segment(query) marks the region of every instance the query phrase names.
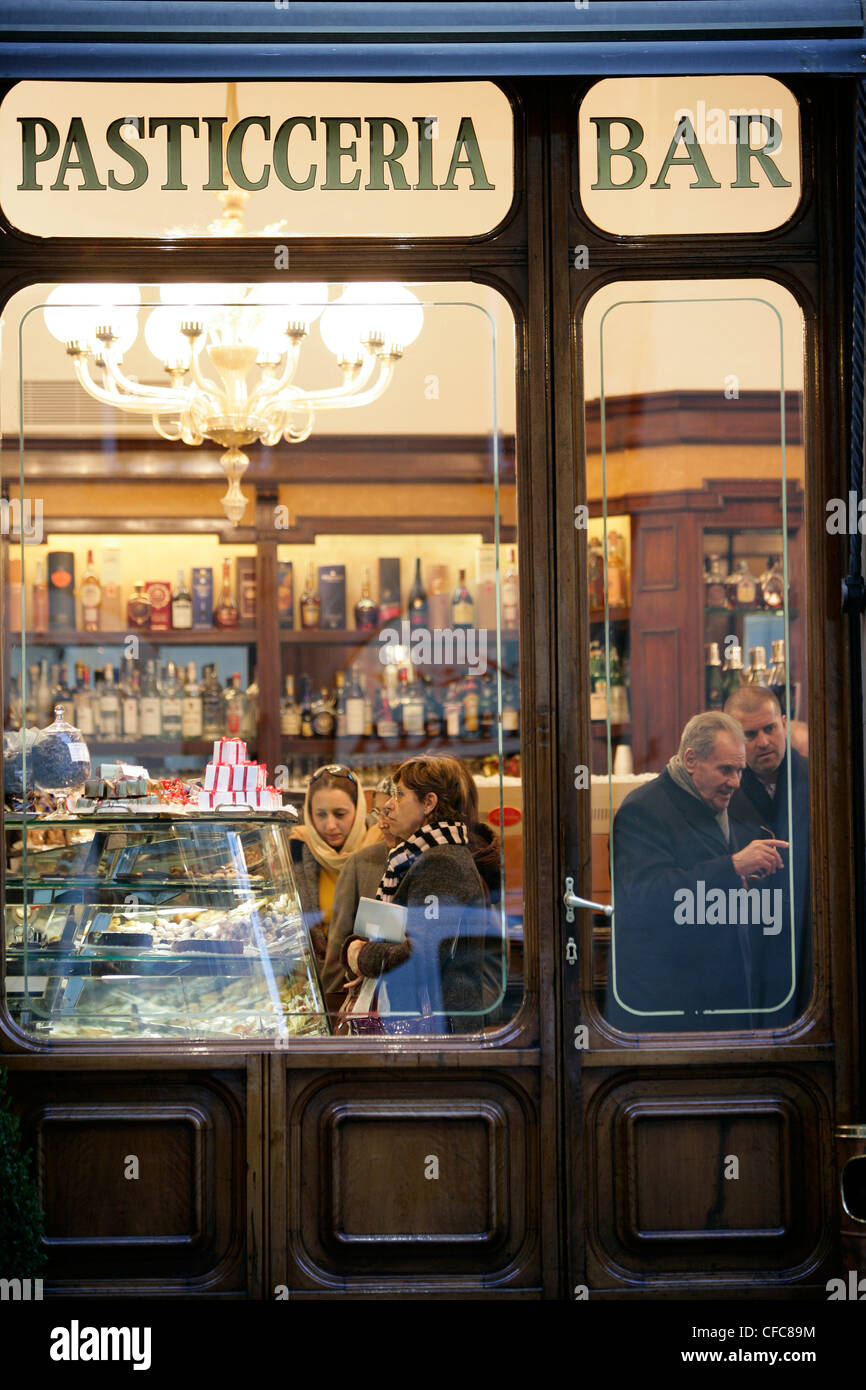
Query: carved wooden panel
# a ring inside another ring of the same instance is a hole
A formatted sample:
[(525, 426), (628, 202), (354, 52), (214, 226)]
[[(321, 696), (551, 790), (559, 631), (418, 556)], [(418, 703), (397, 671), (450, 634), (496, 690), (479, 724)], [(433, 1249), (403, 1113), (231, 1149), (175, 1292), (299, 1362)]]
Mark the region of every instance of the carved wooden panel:
[(693, 1066), (687, 1073), (680, 1069), (664, 1077), (629, 1074), (610, 1078), (583, 1071), (591, 1093), (588, 1124), (597, 1139), (594, 1164), (586, 1157), (589, 1243), (593, 1253), (590, 1287), (611, 1287), (618, 1283), (689, 1276), (736, 1276), (751, 1272), (772, 1279), (801, 1277), (826, 1258), (834, 1201), (829, 1135), (829, 1098), (814, 1078), (798, 1074), (712, 1073)]
[(157, 1082), (152, 1075), (14, 1074), (14, 1091), (20, 1096), (25, 1142), (32, 1148), (45, 1224), (45, 1244), (49, 1259), (45, 1280), (58, 1292), (70, 1286), (83, 1292), (184, 1291), (244, 1292), (247, 1282), (245, 1162), (246, 1138), (243, 1073), (211, 1075), (164, 1072)]
[(286, 1281), (292, 1288), (395, 1288), (429, 1288), (534, 1286), (538, 1280), (537, 1138), (532, 1095), (506, 1077), (421, 1074), (371, 1077), (363, 1073), (334, 1079), (287, 1072), (287, 1137)]

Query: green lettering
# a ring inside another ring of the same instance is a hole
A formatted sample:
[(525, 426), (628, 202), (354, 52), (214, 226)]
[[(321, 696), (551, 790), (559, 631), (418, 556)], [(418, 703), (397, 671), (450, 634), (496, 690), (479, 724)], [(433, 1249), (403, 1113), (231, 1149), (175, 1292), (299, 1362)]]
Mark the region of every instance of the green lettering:
[[(69, 169), (79, 169), (84, 177), (79, 186), (80, 191), (97, 191), (104, 190), (106, 186), (99, 180), (87, 138), (82, 118), (77, 116), (71, 118), (66, 140), (61, 156), (60, 164), (55, 182), (51, 186), (51, 191), (69, 191), (64, 179)], [(73, 153), (77, 153), (81, 158), (73, 159)]]
[(208, 131), (208, 182), (203, 186), (203, 191), (226, 191), (228, 187), (223, 176), (223, 146), (222, 129), (226, 122), (226, 117), (207, 116), (202, 119)]
[(418, 181), (413, 187), (417, 190), (426, 190), (433, 191), (437, 189), (437, 185), (433, 181), (433, 161), (432, 157), (433, 141), (430, 137), (431, 117), (421, 117), (415, 116), (413, 120), (418, 129), (417, 145), (418, 149)]
[[(19, 118), (18, 122), (22, 128), (22, 181), (17, 187), (19, 191), (41, 191), (42, 186), (36, 182), (36, 164), (54, 157), (59, 147), (59, 131), (51, 121), (41, 118)], [(45, 135), (45, 146), (41, 152), (36, 150), (36, 127), (41, 127)]]
[[(364, 188), (368, 190), (385, 191), (388, 186), (385, 179), (385, 165), (388, 165), (391, 178), (391, 184), (395, 190), (409, 190), (409, 185), (400, 161), (408, 146), (408, 130), (401, 121), (386, 117), (366, 118), (370, 129), (370, 177)], [(393, 135), (392, 150), (386, 155), (384, 151), (384, 129), (387, 124)]]
[[(133, 118), (122, 117), (110, 123), (105, 136), (110, 149), (128, 163), (133, 171), (133, 178), (125, 183), (119, 182), (113, 169), (108, 172), (108, 186), (113, 189), (130, 191), (141, 187), (146, 183), (149, 172), (147, 161), (141, 151), (129, 145), (121, 135), (122, 126), (133, 123)], [(139, 130), (143, 129), (143, 118), (139, 117), (137, 121)]]
[(186, 127), (192, 130), (197, 138), (199, 133), (199, 118), (174, 117), (156, 118), (149, 118), (148, 134), (151, 139), (156, 131), (164, 127), (167, 132), (166, 155), (166, 182), (161, 185), (163, 191), (186, 191), (187, 186), (182, 180), (182, 129)]
[[(770, 157), (770, 153), (778, 148), (781, 142), (781, 128), (773, 118), (755, 114), (743, 114), (730, 116), (736, 127), (736, 178), (731, 186), (735, 188), (758, 188), (758, 182), (751, 179), (751, 160), (757, 159), (773, 187), (791, 187), (791, 183), (783, 177), (779, 169)], [(755, 148), (750, 145), (750, 128), (752, 120), (760, 122), (767, 129), (767, 139), (762, 147)]]
[[(651, 185), (651, 189), (669, 189), (670, 185), (666, 182), (665, 177), (669, 169), (675, 165), (691, 165), (697, 177), (689, 186), (696, 189), (720, 188), (721, 184), (714, 180), (700, 145), (697, 141), (690, 119), (686, 116), (681, 116), (656, 181)], [(685, 156), (676, 157), (676, 149), (681, 140), (685, 145)]]
[(266, 140), (270, 140), (270, 118), (250, 116), (239, 121), (233, 128), (229, 135), (226, 150), (226, 159), (228, 170), (238, 187), (247, 191), (257, 191), (267, 187), (271, 166), (265, 162), (261, 177), (256, 181), (249, 180), (244, 170), (242, 162), (244, 137), (251, 126), (257, 126), (262, 129)]
[(342, 182), (341, 177), (341, 159), (347, 156), (356, 161), (357, 146), (355, 140), (345, 147), (340, 144), (340, 127), (344, 124), (349, 125), (358, 137), (361, 133), (360, 118), (321, 117), (326, 130), (326, 176), (322, 188), (326, 190), (358, 190), (360, 183), (360, 170), (357, 170), (349, 182)]
[[(472, 172), (473, 180), (468, 191), (484, 190), (489, 191), (495, 188), (487, 179), (475, 130), (471, 117), (463, 116), (460, 122), (447, 177), (441, 188), (455, 190), (454, 175), (459, 168), (467, 168)], [(463, 160), (459, 158), (461, 150), (465, 150), (468, 158)]]
[(317, 170), (317, 166), (311, 162), (307, 178), (303, 181), (296, 180), (288, 168), (288, 144), (294, 128), (300, 124), (308, 129), (311, 139), (315, 140), (315, 118), (311, 116), (306, 117), (294, 116), (282, 123), (275, 135), (273, 146), (273, 162), (275, 173), (282, 184), (293, 191), (303, 191), (313, 187)]
[[(644, 129), (637, 120), (629, 117), (592, 117), (590, 122), (597, 127), (597, 181), (592, 185), (592, 189), (605, 191), (628, 190), (641, 186), (647, 176), (647, 166), (644, 157), (636, 151), (644, 136)], [(614, 155), (627, 159), (631, 166), (631, 174), (624, 183), (614, 183), (612, 179), (611, 163)], [(624, 125), (629, 133), (625, 146), (613, 148), (611, 142), (611, 127), (614, 123)]]

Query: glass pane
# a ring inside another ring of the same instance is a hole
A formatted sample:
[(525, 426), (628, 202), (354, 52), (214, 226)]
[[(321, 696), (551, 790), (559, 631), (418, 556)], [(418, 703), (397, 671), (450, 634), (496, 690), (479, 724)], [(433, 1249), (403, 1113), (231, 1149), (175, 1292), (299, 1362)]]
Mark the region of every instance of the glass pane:
[(626, 1031), (710, 1031), (784, 1026), (803, 1012), (812, 990), (809, 840), (808, 705), (802, 419), (802, 316), (789, 294), (767, 281), (612, 284), (593, 298), (585, 316), (589, 499), (590, 715), (592, 735), (593, 896), (614, 904), (609, 929), (600, 920), (594, 936), (599, 1002), (608, 1020)]
[(6, 311), (18, 334), (19, 378), (3, 402), (18, 424), (19, 469), (8, 514), (19, 531), (4, 538), (6, 675), (4, 710), (7, 1008), (21, 1028), (43, 1037), (249, 1037), (281, 1047), (297, 1034), (476, 1034), (502, 1026), (522, 1001), (523, 890), (520, 780), (519, 587), (513, 444), (513, 320), (499, 295), (462, 286), (284, 285), (30, 287)]

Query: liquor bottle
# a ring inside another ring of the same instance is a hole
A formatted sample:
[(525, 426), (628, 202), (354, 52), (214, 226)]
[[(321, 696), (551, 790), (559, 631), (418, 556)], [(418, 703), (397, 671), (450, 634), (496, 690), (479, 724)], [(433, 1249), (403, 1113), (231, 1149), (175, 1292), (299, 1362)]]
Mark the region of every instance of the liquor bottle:
[(101, 565), (100, 572), (101, 600), (99, 614), (99, 626), (102, 631), (117, 632), (122, 629), (124, 621), (124, 610), (122, 598), (122, 569), (121, 546), (104, 546), (101, 550)]
[(462, 731), (462, 717), (463, 711), (459, 688), (459, 683), (455, 681), (450, 684), (447, 690), (443, 713), (445, 718), (446, 734), (449, 739), (460, 739)]
[(223, 694), (214, 664), (207, 664), (204, 669), (201, 690), (202, 712), (202, 737), (206, 740), (215, 740), (223, 735)]
[(343, 740), (346, 736), (347, 728), (344, 683), (344, 677), (342, 672), (337, 672), (335, 676), (335, 699), (334, 703), (336, 724), (336, 737)]
[(162, 730), (160, 693), (157, 683), (154, 660), (147, 660), (139, 704), (139, 737), (146, 739), (160, 739)]
[[(376, 733), (380, 739), (388, 741), (396, 741), (399, 736), (399, 728), (394, 715), (387, 685), (379, 693), (378, 705), (375, 723)], [(389, 671), (393, 671), (394, 667), (388, 667), (386, 671), (386, 678)]]
[(224, 694), (224, 717), (225, 737), (233, 739), (239, 739), (243, 737), (242, 731), (244, 726), (245, 698), (241, 686), (241, 673), (235, 672), (226, 686)]
[(709, 565), (704, 577), (704, 600), (705, 606), (715, 608), (727, 606), (725, 579), (720, 558), (717, 554), (711, 554), (709, 558)]
[(481, 739), (488, 742), (495, 737), (497, 720), (497, 693), (492, 673), (488, 670), (481, 679), (481, 688), (479, 702), (479, 731)]
[(22, 698), (17, 677), (13, 676), (10, 682), (8, 705), (9, 727), (14, 730), (22, 729), (23, 713)]
[(49, 609), (49, 625), (52, 631), (75, 627), (75, 560), (72, 552), (52, 551), (48, 553)]
[(33, 632), (40, 633), (47, 632), (49, 627), (49, 593), (48, 586), (45, 576), (45, 568), (44, 561), (40, 559), (37, 563), (36, 570), (36, 579), (33, 587), (31, 617), (31, 625)]
[(759, 580), (761, 597), (764, 608), (773, 611), (783, 608), (785, 600), (785, 585), (780, 556), (770, 556), (768, 560), (768, 567)]
[(319, 697), (313, 702), (311, 718), (314, 735), (321, 738), (333, 738), (336, 728), (336, 715), (333, 700), (329, 698), (327, 690), (323, 685), (320, 691)]
[(429, 740), (441, 737), (443, 730), (443, 712), (431, 676), (424, 676), (423, 681), (425, 714), (424, 719), (425, 733)]
[(721, 662), (718, 643), (709, 643), (706, 650), (705, 693), (705, 708), (709, 711), (722, 710), (725, 702), (724, 684), (722, 677)]
[(750, 685), (767, 686), (766, 649), (759, 645), (749, 650), (749, 659), (750, 663), (745, 682)]
[(36, 708), (39, 727), (44, 727), (49, 723), (51, 716), (51, 685), (49, 681), (49, 664), (47, 659), (43, 659), (40, 664), (38, 683), (36, 693)]
[(463, 738), (469, 740), (478, 739), (480, 724), (480, 699), (477, 680), (469, 671), (461, 684)]
[(214, 625), (220, 629), (231, 629), (239, 626), (239, 610), (231, 589), (230, 568), (230, 558), (225, 558), (223, 562), (223, 571), (222, 586), (214, 613)]
[(300, 610), (301, 628), (306, 629), (317, 629), (320, 624), (321, 600), (320, 595), (315, 586), (313, 561), (308, 561), (305, 586), (300, 598)]
[(345, 734), (347, 738), (355, 739), (363, 737), (365, 732), (365, 700), (364, 693), (359, 682), (357, 666), (351, 666), (348, 683), (345, 689)]
[(314, 738), (314, 732), (312, 720), (312, 685), (311, 678), (307, 675), (303, 675), (301, 679), (301, 696), (300, 701), (301, 723), (301, 738)]
[(28, 666), (27, 677), (24, 687), (24, 713), (25, 727), (31, 727), (38, 726), (40, 722), (39, 701), (38, 703), (39, 689), (40, 669), (37, 662)]
[(421, 559), (416, 557), (414, 580), (408, 596), (408, 616), (411, 628), (429, 627), (429, 608), (427, 594), (422, 582), (421, 573)]
[(189, 661), (186, 670), (186, 680), (183, 688), (182, 707), (182, 727), (181, 732), (183, 740), (194, 740), (203, 738), (203, 711), (201, 689), (198, 682), (195, 661)]
[(627, 602), (624, 545), (621, 535), (615, 531), (611, 531), (607, 537), (608, 567), (607, 572), (608, 602), (610, 606), (621, 606)]
[(401, 720), (403, 735), (410, 738), (425, 736), (425, 708), (423, 686), (416, 678), (408, 679), (408, 673), (405, 668), (399, 674), (404, 678), (401, 709)]
[(123, 675), (120, 688), (122, 737), (127, 741), (135, 741), (139, 736), (139, 672), (132, 655), (125, 657)]
[(604, 553), (600, 537), (591, 537), (588, 543), (588, 578), (589, 604), (591, 609), (598, 609), (604, 607)]
[(374, 703), (370, 693), (371, 681), (367, 680), (362, 688), (364, 697), (363, 734), (364, 738), (369, 738), (373, 736), (375, 727), (374, 716)]
[(511, 738), (517, 736), (519, 732), (519, 698), (516, 681), (509, 680), (505, 686), (503, 693), (502, 710), (502, 724), (503, 736)]
[(74, 724), (85, 739), (95, 735), (95, 721), (89, 669), (82, 663), (76, 663), (77, 682), (73, 698)]
[(133, 592), (127, 602), (127, 622), (129, 627), (134, 630), (146, 630), (150, 628), (151, 612), (151, 601), (145, 590), (144, 581), (136, 581), (133, 587)]
[(722, 673), (723, 689), (725, 701), (742, 685), (746, 683), (746, 674), (743, 668), (742, 657), (742, 648), (738, 645), (732, 644), (725, 662)]
[(114, 679), (114, 667), (106, 664), (103, 674), (102, 690), (100, 694), (98, 714), (100, 739), (115, 741), (121, 738), (121, 703)]
[(260, 696), (257, 670), (255, 668), (252, 681), (248, 686), (245, 693), (244, 713), (241, 737), (251, 746), (255, 745), (258, 733), (259, 703)]
[(458, 583), (451, 600), (451, 622), (453, 628), (471, 628), (474, 624), (475, 604), (465, 584), (465, 569), (460, 569)]
[(299, 705), (295, 702), (293, 675), (286, 675), (286, 693), (281, 701), (280, 712), (280, 724), (281, 734), (287, 737), (294, 738), (300, 737), (301, 729), (301, 713)]
[(747, 560), (740, 560), (726, 580), (726, 594), (729, 607), (737, 609), (751, 609), (757, 607), (759, 603), (758, 592), (758, 582), (750, 572)]
[(175, 661), (169, 661), (160, 686), (160, 713), (163, 739), (179, 742), (182, 736), (183, 698), (183, 689), (178, 677)]
[(8, 631), (16, 633), (20, 633), (22, 629), (22, 561), (19, 557), (9, 559), (8, 583), (6, 587), (5, 608), (8, 620)]
[(373, 630), (379, 625), (379, 608), (371, 594), (370, 571), (369, 567), (365, 567), (363, 573), (363, 580), (360, 598), (354, 608), (355, 625), (358, 630)]
[(778, 701), (783, 715), (787, 714), (787, 688), (786, 679), (787, 673), (785, 643), (785, 639), (778, 639), (773, 641), (771, 666), (767, 679), (768, 688)]
[(504, 575), (502, 583), (502, 624), (504, 628), (511, 630), (517, 629), (519, 625), (519, 579), (516, 564), (516, 551), (512, 547), (509, 552), (509, 563)]
[(87, 561), (79, 592), (81, 607), (82, 626), (85, 631), (97, 631), (99, 627), (100, 608), (102, 597), (101, 587), (98, 574), (95, 567), (93, 549), (87, 549)]
[(171, 624), (173, 629), (184, 630), (191, 629), (193, 624), (192, 596), (185, 583), (185, 572), (180, 568), (177, 572), (177, 581), (171, 597)]
[(401, 618), (400, 559), (392, 557), (379, 557), (379, 622), (383, 624)]
[(67, 663), (60, 663), (57, 672), (56, 683), (53, 683), (51, 699), (51, 707), (59, 703), (65, 706), (71, 706), (73, 702), (73, 694), (67, 682)]

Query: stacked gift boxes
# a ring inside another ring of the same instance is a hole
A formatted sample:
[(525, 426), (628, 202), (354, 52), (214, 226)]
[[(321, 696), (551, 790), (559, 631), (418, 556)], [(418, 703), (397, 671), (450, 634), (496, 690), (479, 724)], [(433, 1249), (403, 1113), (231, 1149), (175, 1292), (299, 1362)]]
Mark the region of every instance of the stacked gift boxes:
[(267, 770), (264, 765), (248, 760), (246, 742), (236, 739), (220, 739), (215, 741), (213, 758), (205, 770), (204, 788), (198, 794), (199, 809), (211, 810), (223, 806), (247, 806), (260, 810), (282, 810), (282, 797), (274, 787), (267, 785)]

